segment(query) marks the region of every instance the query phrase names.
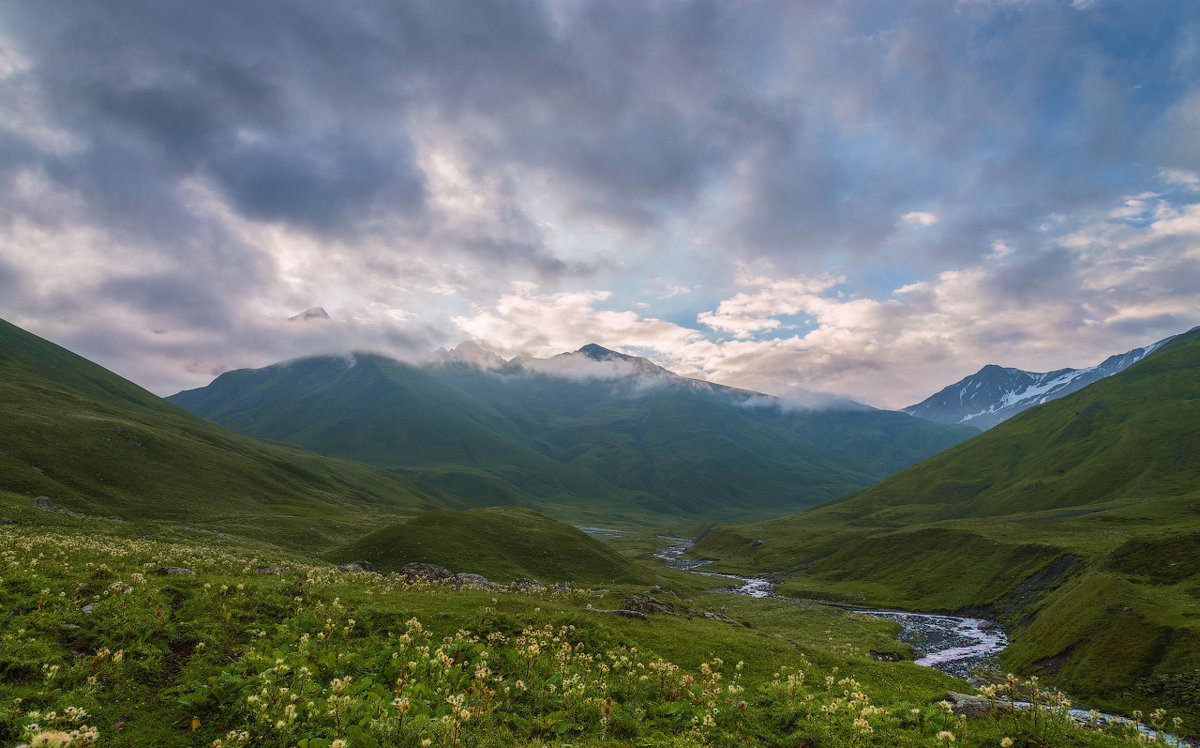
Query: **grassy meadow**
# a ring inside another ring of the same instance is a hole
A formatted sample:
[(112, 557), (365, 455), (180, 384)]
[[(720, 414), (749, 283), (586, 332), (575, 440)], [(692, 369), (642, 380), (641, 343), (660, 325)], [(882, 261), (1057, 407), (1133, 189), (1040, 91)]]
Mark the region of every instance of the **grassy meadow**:
[(0, 741), (7, 745), (386, 746), (620, 745), (809, 746), (1057, 745), (1114, 746), (1136, 743), (1129, 732), (1086, 730), (1052, 712), (997, 712), (983, 717), (958, 717), (943, 703), (948, 691), (971, 691), (971, 686), (929, 669), (875, 658), (911, 656), (895, 639), (894, 623), (820, 605), (742, 598), (705, 590), (708, 581), (664, 569), (666, 591), (655, 593), (680, 613), (628, 618), (611, 613), (646, 586), (614, 585), (599, 589), (557, 587), (531, 592), (461, 589), (404, 581), (401, 576), (341, 571), (319, 559), (232, 537), (224, 541), (154, 525), (151, 537), (97, 519), (59, 518), (50, 526), (24, 518), (0, 528)]

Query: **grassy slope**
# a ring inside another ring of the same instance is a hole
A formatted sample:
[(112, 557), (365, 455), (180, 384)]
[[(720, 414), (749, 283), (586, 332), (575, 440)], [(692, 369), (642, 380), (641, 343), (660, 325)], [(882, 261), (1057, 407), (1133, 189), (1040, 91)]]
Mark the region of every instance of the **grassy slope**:
[(381, 519), (448, 505), (444, 495), (420, 487), (415, 481), (357, 463), (320, 456), (289, 446), (260, 443), (204, 420), (59, 347), (0, 320), (0, 503), (3, 513), (18, 519), (42, 514), (27, 507), (32, 497), (46, 495), (59, 507), (94, 515), (115, 515), (132, 522), (169, 520), (222, 531), (260, 534), (292, 547), (324, 547), (337, 535), (348, 535)]
[(434, 563), (454, 571), (481, 574), (493, 581), (509, 582), (518, 577), (532, 577), (544, 583), (567, 582), (598, 584), (648, 582), (649, 574), (605, 545), (571, 526), (556, 522), (531, 510), (515, 507), (490, 507), (465, 511), (439, 510), (424, 513), (406, 522), (388, 526), (326, 554), (327, 558), (338, 562), (370, 561), (377, 571), (397, 571), (409, 562)]
[(1200, 583), (1196, 545), (1200, 524), (1200, 331), (1192, 331), (1126, 371), (1061, 400), (1026, 411), (994, 429), (861, 492), (793, 517), (769, 523), (718, 529), (696, 546), (695, 552), (746, 568), (781, 571), (789, 577), (785, 591), (823, 595), (851, 595), (881, 604), (924, 609), (980, 610), (1003, 617), (1012, 629), (1013, 644), (1005, 655), (1008, 666), (1051, 676), (1069, 690), (1118, 705), (1136, 702), (1138, 682), (1145, 688), (1200, 667)]
[(318, 358), (224, 375), (205, 388), (172, 395), (173, 402), (250, 435), (290, 441), (326, 454), (361, 459), (381, 466), (412, 471), (445, 490), (479, 496), (479, 504), (522, 504), (562, 519), (612, 523), (676, 523), (681, 528), (699, 517), (753, 518), (823, 501), (859, 487), (958, 441), (973, 430), (941, 426), (907, 416), (876, 411), (839, 414), (785, 413), (776, 408), (749, 408), (726, 392), (706, 393), (680, 380), (581, 380), (535, 374), (516, 368), (495, 374), (464, 365), (417, 368), (375, 356), (360, 355), (352, 359)]

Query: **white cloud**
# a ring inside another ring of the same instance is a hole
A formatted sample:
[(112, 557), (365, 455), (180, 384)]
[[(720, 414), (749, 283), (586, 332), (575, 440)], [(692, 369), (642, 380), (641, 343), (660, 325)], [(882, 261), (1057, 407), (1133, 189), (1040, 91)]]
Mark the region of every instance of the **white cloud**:
[(531, 283), (517, 283), (511, 292), (501, 296), (495, 305), (489, 308), (479, 305), (468, 315), (454, 316), (453, 321), (466, 336), (487, 341), (490, 347), (506, 356), (524, 353), (538, 357), (547, 357), (591, 343), (615, 349), (641, 348), (662, 351), (674, 351), (700, 338), (700, 333), (663, 320), (639, 316), (638, 312), (601, 310), (595, 307), (612, 296), (610, 291), (588, 291), (536, 294)]
[(901, 218), (903, 222), (911, 225), (928, 226), (936, 224), (939, 220), (938, 216), (929, 212), (919, 212), (915, 211), (904, 214)]
[(1190, 170), (1174, 168), (1164, 168), (1159, 170), (1160, 177), (1169, 185), (1182, 187), (1191, 191), (1200, 190), (1200, 174)]
[(807, 313), (814, 314), (824, 303), (819, 294), (838, 284), (843, 278), (826, 275), (819, 277), (800, 276), (778, 279), (744, 276), (739, 278), (739, 285), (755, 288), (750, 292), (740, 292), (731, 298), (721, 302), (716, 310), (699, 314), (696, 321), (715, 330), (731, 333), (738, 338), (746, 338), (763, 331), (779, 329), (784, 325), (778, 317)]
[[(463, 331), (508, 349), (548, 355), (594, 341), (613, 348), (650, 351), (652, 359), (678, 373), (812, 403), (812, 392), (833, 392), (875, 405), (897, 408), (914, 403), (990, 362), (1042, 371), (1068, 366), (1082, 367), (1200, 323), (1200, 203), (1179, 205), (1139, 193), (1122, 205), (1137, 201), (1145, 221), (1131, 225), (1120, 210), (1100, 213), (1075, 231), (1055, 238), (1039, 252), (1023, 253), (1000, 241), (980, 265), (944, 271), (930, 279), (897, 288), (889, 297), (871, 298), (843, 294), (840, 277), (740, 273), (736, 292), (696, 318), (698, 322), (734, 339), (710, 339), (696, 330), (634, 313), (599, 310), (612, 294), (598, 291), (537, 295), (528, 285), (502, 297), (496, 306), (456, 320)], [(811, 329), (802, 334), (778, 335), (784, 328), (782, 317), (807, 314)]]

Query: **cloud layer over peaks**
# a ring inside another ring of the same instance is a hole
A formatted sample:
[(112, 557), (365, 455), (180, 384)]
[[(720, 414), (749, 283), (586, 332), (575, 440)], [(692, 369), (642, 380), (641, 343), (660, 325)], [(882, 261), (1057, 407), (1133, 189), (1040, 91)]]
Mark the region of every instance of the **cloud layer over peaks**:
[[(499, 351), (549, 356), (591, 342), (649, 356), (680, 373), (773, 392), (831, 390), (872, 404), (906, 405), (988, 362), (1043, 369), (1085, 364), (1195, 325), (1200, 317), (1197, 223), (1200, 176), (1200, 23), (1191, 0), (1152, 3), (962, 0), (955, 3), (832, 2), (392, 2), (373, 0), (337, 5), (306, 0), (92, 3), (0, 3), (0, 314), (164, 394), (203, 383), (222, 370), (340, 348), (410, 355), (476, 337)], [(319, 304), (331, 319), (288, 326), (287, 318)]]

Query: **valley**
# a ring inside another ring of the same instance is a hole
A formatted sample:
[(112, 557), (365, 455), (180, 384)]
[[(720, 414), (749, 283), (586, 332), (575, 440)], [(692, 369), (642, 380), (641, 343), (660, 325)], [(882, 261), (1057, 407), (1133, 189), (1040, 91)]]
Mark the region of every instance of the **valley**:
[[(208, 388), (163, 400), (77, 356), (5, 323), (1, 328), (0, 529), (3, 567), (0, 672), (0, 739), (16, 744), (52, 727), (84, 745), (459, 745), (883, 745), (955, 741), (969, 745), (1128, 745), (1139, 740), (1131, 724), (1079, 725), (1055, 690), (1179, 736), (1196, 736), (1200, 525), (1196, 430), (1200, 332), (1179, 335), (1127, 369), (966, 439), (972, 430), (846, 403), (839, 410), (795, 411), (751, 393), (680, 378), (647, 362), (592, 345), (548, 363), (478, 366), (455, 359), (416, 366), (369, 356), (309, 359), (221, 376)], [(982, 617), (1001, 624), (982, 638), (1010, 644), (984, 667), (926, 668), (931, 628)], [(1001, 703), (1032, 698), (1052, 711), (1007, 709)], [(420, 576), (410, 563), (446, 570), (442, 582)], [(950, 693), (985, 693), (968, 709)], [(564, 377), (545, 370), (566, 364), (585, 375)]]

